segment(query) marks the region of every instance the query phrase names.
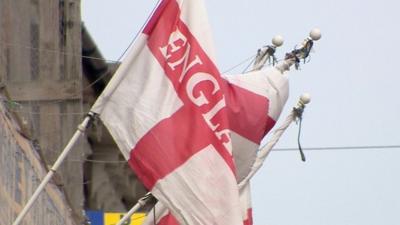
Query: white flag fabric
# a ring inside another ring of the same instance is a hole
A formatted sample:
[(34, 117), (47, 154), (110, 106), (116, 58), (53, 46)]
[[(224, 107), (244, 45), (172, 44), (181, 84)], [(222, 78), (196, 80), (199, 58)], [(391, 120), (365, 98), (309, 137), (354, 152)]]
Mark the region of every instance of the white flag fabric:
[[(250, 186), (250, 177), (256, 171), (254, 165), (257, 161), (259, 153), (258, 151), (261, 140), (271, 129), (275, 124), (281, 113), (282, 109), (286, 102), (288, 95), (288, 78), (275, 68), (270, 68), (263, 71), (256, 71), (244, 74), (224, 76), (227, 87), (227, 93), (226, 93), (229, 123), (230, 127), (233, 153), (237, 169), (237, 180), (240, 184), (240, 204), (242, 220), (244, 225), (252, 225), (252, 212)], [(150, 212), (143, 225), (150, 225), (154, 224), (153, 214), (155, 210), (156, 225), (175, 225), (179, 224), (162, 203), (158, 203), (153, 211)]]
[(129, 52), (111, 81), (90, 111), (98, 114), (112, 135), (124, 156), (139, 178), (158, 200), (167, 207), (180, 224), (225, 225), (243, 224), (242, 220), (236, 176), (236, 169), (233, 161), (228, 116), (226, 82), (221, 77), (214, 63), (214, 54), (204, 5), (201, 0), (163, 0)]

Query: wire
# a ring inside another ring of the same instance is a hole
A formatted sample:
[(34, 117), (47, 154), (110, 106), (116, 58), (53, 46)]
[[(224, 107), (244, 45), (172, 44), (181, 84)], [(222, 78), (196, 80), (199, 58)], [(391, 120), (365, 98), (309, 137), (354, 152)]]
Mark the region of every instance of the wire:
[[(128, 46), (122, 53), (117, 60), (118, 61), (114, 61), (114, 63), (119, 63), (127, 52), (136, 41), (140, 33), (142, 33), (145, 27), (148, 23), (158, 7), (161, 2), (161, 0), (159, 0), (148, 17), (145, 22), (139, 30), (131, 41)], [(106, 76), (107, 76), (109, 71), (108, 70), (101, 75), (94, 81), (82, 89), (82, 91), (87, 89), (91, 87), (95, 84), (101, 80)]]
[[(380, 145), (374, 146), (370, 145), (372, 146), (347, 146), (327, 147), (314, 147), (304, 148), (304, 147), (301, 149), (308, 151), (327, 151), (346, 150), (365, 150), (384, 149), (396, 149), (400, 150), (400, 145)], [(275, 148), (274, 151), (298, 151), (298, 148)]]
[(254, 56), (253, 60), (250, 61), (250, 62), (245, 68), (242, 72), (242, 73), (246, 73), (247, 72), (249, 67), (255, 62), (256, 58)]
[(242, 65), (248, 61), (256, 56), (256, 54), (253, 54), (253, 55), (247, 58), (235, 65), (222, 72), (222, 74), (224, 74), (231, 71), (236, 68)]
[[(374, 146), (370, 145), (372, 146), (349, 146), (327, 147), (318, 147), (302, 148), (303, 151), (335, 151), (354, 150), (364, 150), (385, 149), (396, 149), (400, 150), (400, 145), (382, 145)], [(85, 159), (83, 160), (67, 160), (67, 161), (83, 163), (82, 162), (96, 163), (115, 164), (125, 164), (128, 162), (124, 160), (118, 161), (96, 160), (89, 159)], [(273, 151), (277, 152), (292, 151), (298, 151), (298, 147), (294, 148), (276, 148), (271, 151)], [(115, 154), (109, 154), (111, 156)]]
[(72, 160), (67, 160), (65, 161), (73, 162), (84, 163), (82, 162), (98, 163), (115, 164), (124, 164), (129, 163), (125, 160), (118, 160), (114, 161), (98, 160), (86, 159), (80, 160), (76, 160), (70, 159)]
[(74, 115), (85, 115), (88, 113), (82, 112), (78, 112), (62, 113), (47, 113), (39, 112), (35, 112), (28, 110), (17, 110), (9, 109), (9, 111), (17, 113), (20, 113), (30, 115), (42, 115), (51, 116)]
[[(335, 151), (339, 150), (343, 151), (344, 150), (367, 150), (388, 149), (399, 149), (400, 151), (400, 145), (367, 145), (363, 146), (333, 146), (331, 147), (327, 146), (302, 148), (302, 150), (309, 151), (324, 151), (331, 150), (329, 151), (335, 150)], [(110, 161), (90, 160), (88, 159), (84, 161), (95, 163), (126, 163), (126, 161)], [(275, 148), (271, 151), (298, 151), (299, 147), (290, 147), (288, 148)], [(9, 106), (9, 110), (15, 112), (20, 112), (33, 115), (38, 114), (42, 114), (44, 113), (39, 113), (33, 112), (26, 110), (27, 111), (20, 110), (16, 110)], [(43, 115), (80, 115), (85, 113), (51, 113), (53, 114), (48, 113)], [(11, 101), (4, 98), (0, 99), (8, 103), (9, 105), (15, 103)], [(102, 155), (107, 155), (106, 153), (102, 153)]]

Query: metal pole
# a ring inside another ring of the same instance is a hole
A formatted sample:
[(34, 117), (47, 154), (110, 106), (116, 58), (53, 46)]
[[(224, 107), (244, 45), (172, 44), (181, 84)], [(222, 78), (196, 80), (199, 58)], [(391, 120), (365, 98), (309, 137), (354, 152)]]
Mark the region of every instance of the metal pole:
[(77, 130), (72, 137), (54, 164), (49, 170), (49, 171), (40, 184), (21, 212), (20, 212), (18, 216), (15, 220), (13, 224), (14, 225), (19, 225), (22, 221), (24, 217), (33, 205), (33, 204), (37, 199), (40, 194), (52, 178), (54, 174), (61, 164), (65, 159), (79, 138), (85, 131), (92, 119), (94, 115), (93, 113), (89, 113), (85, 118), (82, 123), (78, 126)]
[(137, 211), (142, 207), (145, 206), (148, 201), (154, 197), (152, 195), (149, 191), (145, 196), (138, 200), (138, 203), (133, 206), (121, 219), (117, 224), (118, 225), (122, 225)]

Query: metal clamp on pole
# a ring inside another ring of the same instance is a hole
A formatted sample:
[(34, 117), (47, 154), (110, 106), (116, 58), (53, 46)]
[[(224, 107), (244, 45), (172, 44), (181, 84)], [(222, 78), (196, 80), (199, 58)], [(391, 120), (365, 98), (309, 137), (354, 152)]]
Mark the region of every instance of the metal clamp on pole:
[(127, 222), (131, 216), (141, 208), (143, 207), (149, 202), (155, 199), (151, 192), (148, 192), (145, 196), (139, 199), (137, 204), (130, 209), (120, 220), (117, 224), (117, 225), (121, 225), (125, 224), (126, 220)]
[(308, 58), (313, 46), (314, 42), (315, 41), (319, 40), (321, 37), (321, 33), (319, 29), (317, 28), (313, 28), (315, 29), (312, 29), (309, 35), (300, 45), (300, 47), (295, 49), (289, 53), (286, 54), (285, 59), (276, 66), (276, 68), (282, 72), (282, 73), (289, 70), (292, 65), (295, 65), (295, 68), (298, 69), (300, 61)]
[(92, 122), (96, 114), (89, 112), (87, 116), (85, 117), (83, 121), (78, 127), (76, 131), (68, 143), (59, 156), (54, 164), (50, 169), (32, 196), (14, 221), (13, 225), (19, 225), (22, 221), (25, 215), (26, 215), (45, 187), (51, 180), (55, 173), (67, 156), (72, 149), (74, 145), (80, 137), (86, 130)]

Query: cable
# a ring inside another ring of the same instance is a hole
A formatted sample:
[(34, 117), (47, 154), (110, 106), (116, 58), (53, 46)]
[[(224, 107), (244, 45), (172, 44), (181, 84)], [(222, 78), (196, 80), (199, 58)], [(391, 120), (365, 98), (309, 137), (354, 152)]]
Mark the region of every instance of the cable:
[(247, 72), (249, 67), (255, 62), (256, 58), (254, 58), (254, 59), (250, 61), (250, 62), (245, 68), (242, 72), (242, 73), (246, 73)]
[[(314, 147), (304, 148), (304, 147), (301, 149), (308, 151), (327, 151), (346, 150), (364, 150), (383, 149), (396, 149), (400, 150), (400, 145), (382, 145), (374, 146), (370, 145), (372, 146), (347, 146), (327, 147), (326, 146), (320, 147)], [(298, 151), (298, 147), (294, 148), (276, 148), (272, 150), (274, 151)]]
[[(338, 150), (364, 150), (385, 149), (399, 149), (400, 151), (400, 145), (375, 145), (377, 146), (370, 145), (366, 145), (364, 146), (331, 146), (333, 147), (327, 146), (302, 148), (303, 150), (308, 151), (317, 151)], [(288, 148), (275, 148), (271, 151), (298, 151), (298, 147), (290, 147)], [(126, 163), (126, 161), (106, 161), (90, 160), (86, 160), (87, 162), (100, 163)], [(12, 107), (8, 107), (10, 111), (16, 112), (20, 112), (33, 115), (38, 114), (43, 114), (41, 113), (31, 112), (27, 110), (28, 111), (18, 110), (13, 110)], [(52, 114), (49, 113), (44, 115), (80, 115), (85, 113), (54, 113)], [(8, 104), (12, 104), (13, 102), (9, 100), (1, 98), (0, 100), (2, 100), (8, 103)], [(102, 153), (102, 155), (107, 155), (106, 153)]]
[[(128, 46), (119, 57), (114, 63), (117, 63), (121, 61), (123, 57), (134, 43), (137, 39), (140, 33), (142, 33), (145, 27), (148, 23), (148, 22), (151, 18), (155, 12), (161, 2), (161, 0), (159, 0), (148, 17), (145, 22), (139, 30), (131, 41)], [(82, 91), (87, 89), (91, 87), (95, 84), (101, 80), (106, 76), (107, 76), (109, 71), (108, 70), (105, 72), (96, 79), (96, 80), (92, 82), (88, 85), (86, 87), (82, 88)]]
[(38, 112), (34, 112), (27, 110), (17, 110), (9, 109), (9, 111), (17, 113), (25, 114), (30, 115), (38, 115), (55, 116), (72, 115), (85, 115), (88, 113), (82, 112), (78, 112), (62, 113), (48, 113)]
[[(336, 151), (341, 150), (339, 151), (348, 150), (363, 150), (384, 149), (396, 149), (400, 150), (400, 145), (380, 145), (378, 146), (349, 146), (329, 147), (318, 147), (302, 148), (303, 151)], [(96, 163), (117, 164), (125, 164), (128, 162), (124, 160), (118, 161), (94, 160), (90, 159), (85, 159), (83, 160), (67, 160), (67, 161), (83, 163), (83, 162)], [(298, 151), (298, 147), (294, 147), (296, 148), (276, 148), (271, 151), (273, 151), (277, 152), (292, 151)], [(112, 156), (115, 154), (110, 154), (108, 155)], [(105, 155), (107, 154), (103, 154), (101, 155)]]
[(94, 163), (98, 163), (115, 164), (125, 164), (129, 162), (125, 160), (108, 161), (102, 160), (95, 160), (89, 159), (77, 160), (69, 159), (71, 160), (67, 160), (65, 161), (74, 162), (80, 163), (87, 162)]
[(222, 74), (224, 74), (231, 71), (236, 68), (242, 65), (248, 61), (256, 56), (256, 54), (253, 54), (253, 55), (247, 58), (235, 65), (222, 72)]

